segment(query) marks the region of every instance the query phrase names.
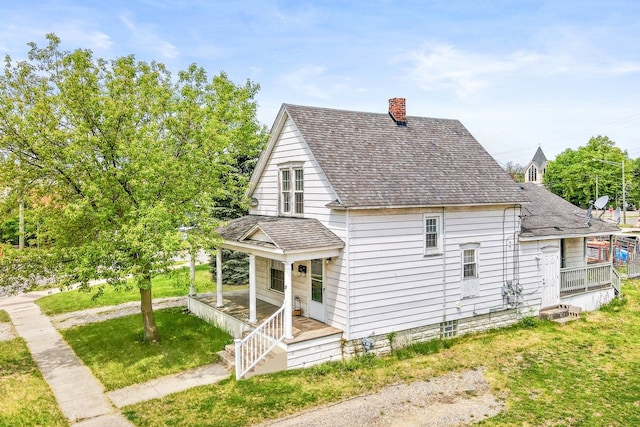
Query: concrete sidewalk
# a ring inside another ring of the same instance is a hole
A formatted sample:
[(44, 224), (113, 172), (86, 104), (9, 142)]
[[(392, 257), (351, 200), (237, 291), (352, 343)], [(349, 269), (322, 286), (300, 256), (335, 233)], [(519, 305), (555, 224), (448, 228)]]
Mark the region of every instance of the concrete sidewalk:
[(132, 426), (132, 424), (113, 407), (104, 394), (103, 387), (84, 364), (78, 358), (51, 323), (34, 302), (38, 298), (48, 293), (46, 292), (36, 292), (9, 298), (0, 302), (0, 308), (6, 310), (9, 315), (18, 335), (24, 338), (34, 360), (57, 400), (61, 410), (72, 424), (84, 420), (92, 420), (100, 424), (81, 424), (89, 425)]
[(61, 410), (71, 424), (78, 427), (125, 426), (133, 426), (117, 409), (129, 405), (157, 398), (198, 386), (213, 384), (230, 377), (230, 373), (219, 363), (204, 366), (180, 373), (160, 378), (144, 383), (105, 393), (102, 385), (75, 354), (52, 324), (49, 318), (43, 314), (34, 301), (51, 293), (50, 291), (37, 291), (0, 300), (0, 308), (7, 311), (18, 335), (25, 340), (34, 360), (57, 400)]

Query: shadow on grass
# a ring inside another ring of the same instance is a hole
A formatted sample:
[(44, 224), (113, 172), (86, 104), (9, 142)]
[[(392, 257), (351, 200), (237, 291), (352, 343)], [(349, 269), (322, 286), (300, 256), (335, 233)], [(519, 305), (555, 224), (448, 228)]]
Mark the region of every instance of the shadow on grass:
[(143, 333), (142, 319), (140, 314), (75, 327), (61, 332), (76, 353), (93, 372), (108, 390), (117, 389), (218, 361), (217, 352), (223, 349), (225, 345), (232, 342), (231, 335), (202, 320), (184, 312), (182, 308), (170, 308), (154, 312), (160, 336), (159, 343), (151, 343), (142, 341)]

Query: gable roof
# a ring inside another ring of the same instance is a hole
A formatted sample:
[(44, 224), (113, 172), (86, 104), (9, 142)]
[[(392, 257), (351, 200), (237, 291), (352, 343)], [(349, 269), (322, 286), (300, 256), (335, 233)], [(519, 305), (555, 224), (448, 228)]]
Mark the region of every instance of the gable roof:
[(562, 237), (621, 234), (621, 230), (614, 224), (598, 219), (594, 210), (591, 225), (587, 225), (586, 211), (574, 205), (544, 188), (533, 183), (520, 184), (523, 191), (530, 200), (522, 205), (521, 237), (525, 238), (556, 237)]
[(544, 167), (548, 161), (541, 148), (542, 147), (538, 147), (531, 162), (530, 161), (530, 165), (532, 164), (537, 165), (535, 166), (539, 169), (545, 168)]
[[(277, 248), (283, 251), (294, 251), (325, 248), (344, 248), (344, 242), (316, 219), (287, 217), (279, 217), (255, 215), (248, 215), (230, 221), (224, 226), (216, 230), (222, 238), (229, 241), (246, 243), (258, 246)], [(257, 234), (260, 239), (253, 239)]]
[(523, 195), (516, 184), (458, 120), (441, 119), (407, 116), (407, 126), (398, 126), (388, 114), (360, 112), (284, 104), (273, 128), (276, 133), (287, 117), (291, 118), (339, 198), (329, 206), (348, 208), (443, 206), (452, 205), (511, 204), (523, 201)]

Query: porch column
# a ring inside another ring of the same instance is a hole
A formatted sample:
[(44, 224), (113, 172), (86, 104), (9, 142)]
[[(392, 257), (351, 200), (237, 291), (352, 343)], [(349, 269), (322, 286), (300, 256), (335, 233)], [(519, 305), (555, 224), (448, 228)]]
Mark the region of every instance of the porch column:
[(216, 307), (223, 307), (222, 284), (222, 250), (219, 246), (216, 251), (216, 290), (217, 298)]
[(292, 262), (288, 261), (284, 261), (284, 304), (285, 308), (284, 315), (284, 319), (285, 339), (293, 339), (292, 326)]
[(256, 297), (256, 264), (255, 255), (251, 254), (249, 256), (249, 323), (257, 323)]

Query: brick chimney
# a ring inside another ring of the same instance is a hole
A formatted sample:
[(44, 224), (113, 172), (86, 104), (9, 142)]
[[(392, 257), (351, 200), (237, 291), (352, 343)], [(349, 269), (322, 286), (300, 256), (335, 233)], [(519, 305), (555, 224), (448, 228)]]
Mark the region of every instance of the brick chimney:
[(389, 114), (398, 126), (407, 126), (406, 115), (406, 98), (390, 98), (389, 101)]

